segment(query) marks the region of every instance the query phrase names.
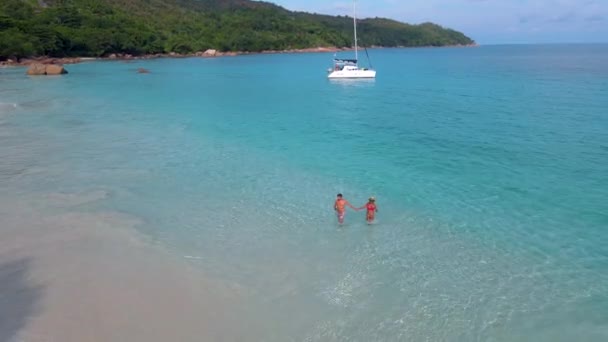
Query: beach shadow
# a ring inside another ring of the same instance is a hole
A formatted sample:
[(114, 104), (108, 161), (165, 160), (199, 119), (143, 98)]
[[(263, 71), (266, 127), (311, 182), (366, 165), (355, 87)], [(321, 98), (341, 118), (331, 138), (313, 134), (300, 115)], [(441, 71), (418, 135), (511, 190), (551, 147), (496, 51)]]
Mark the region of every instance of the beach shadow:
[(41, 297), (42, 291), (41, 287), (28, 284), (27, 277), (31, 262), (30, 259), (21, 259), (5, 263), (0, 263), (0, 341), (12, 341), (16, 336), (25, 326), (29, 318), (35, 315), (38, 310), (38, 303)]

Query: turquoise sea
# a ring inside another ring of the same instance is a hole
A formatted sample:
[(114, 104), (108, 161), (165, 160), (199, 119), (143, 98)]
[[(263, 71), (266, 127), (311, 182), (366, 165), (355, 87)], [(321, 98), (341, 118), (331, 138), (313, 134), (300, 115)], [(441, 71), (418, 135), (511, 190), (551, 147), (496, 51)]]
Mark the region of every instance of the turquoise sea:
[[(265, 341), (608, 341), (608, 45), (526, 45), (435, 49), (376, 49), (369, 52), (379, 77), (370, 81), (330, 81), (325, 78), (333, 54), (252, 55), (211, 59), (164, 59), (130, 62), (93, 62), (67, 66), (69, 76), (28, 78), (22, 69), (0, 69), (0, 198), (30, 198), (47, 193), (81, 193), (104, 190), (108, 197), (76, 208), (83, 211), (112, 210), (138, 217), (143, 222), (137, 229), (151, 241), (216, 278), (246, 289), (248, 313), (264, 324), (257, 328)], [(373, 226), (365, 224), (364, 212), (348, 212), (345, 226), (338, 226), (332, 207), (337, 192), (358, 207), (371, 195), (377, 196), (378, 220)], [(150, 74), (135, 73), (140, 66), (150, 70)]]

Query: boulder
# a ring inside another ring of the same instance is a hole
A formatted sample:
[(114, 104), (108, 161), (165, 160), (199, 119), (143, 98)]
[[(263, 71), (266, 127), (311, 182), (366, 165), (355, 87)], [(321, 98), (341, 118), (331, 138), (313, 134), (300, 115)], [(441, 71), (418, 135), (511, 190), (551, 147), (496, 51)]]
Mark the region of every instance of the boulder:
[(67, 74), (67, 72), (62, 65), (56, 64), (52, 64), (54, 65), (47, 65), (46, 68), (46, 75), (58, 75)]
[(111, 54), (107, 57), (110, 59), (116, 59), (117, 57), (118, 56), (114, 53)]
[(209, 49), (203, 52), (203, 56), (216, 56), (217, 54), (217, 50), (213, 49)]
[(30, 65), (27, 71), (27, 75), (46, 75), (46, 66), (42, 64), (33, 64), (31, 65)]
[(31, 64), (27, 71), (27, 75), (55, 75), (68, 74), (67, 70), (64, 69), (62, 65), (55, 64), (51, 64), (47, 65), (36, 63), (38, 64)]

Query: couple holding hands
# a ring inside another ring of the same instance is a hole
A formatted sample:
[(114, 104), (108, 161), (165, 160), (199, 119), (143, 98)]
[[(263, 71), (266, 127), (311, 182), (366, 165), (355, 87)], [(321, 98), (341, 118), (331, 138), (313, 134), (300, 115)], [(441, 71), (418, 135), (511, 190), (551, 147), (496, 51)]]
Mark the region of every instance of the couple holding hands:
[(375, 214), (378, 210), (375, 201), (375, 197), (370, 197), (367, 204), (359, 208), (356, 208), (343, 198), (343, 196), (340, 192), (337, 196), (334, 206), (334, 210), (335, 210), (340, 224), (343, 224), (346, 210), (346, 206), (348, 206), (356, 211), (367, 209), (366, 220), (369, 225), (375, 220)]

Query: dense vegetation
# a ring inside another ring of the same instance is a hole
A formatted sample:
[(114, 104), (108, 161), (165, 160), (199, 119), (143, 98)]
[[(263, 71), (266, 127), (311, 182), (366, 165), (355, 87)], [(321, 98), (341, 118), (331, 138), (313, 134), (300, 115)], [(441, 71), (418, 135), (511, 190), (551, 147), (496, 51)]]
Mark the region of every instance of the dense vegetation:
[[(66, 57), (71, 56), (103, 56), (113, 53), (123, 53), (135, 55), (173, 52), (184, 53), (214, 49), (222, 51), (253, 51), (293, 49), (324, 46), (346, 47), (352, 45), (352, 19), (345, 16), (336, 17), (289, 11), (272, 3), (243, 0), (0, 0), (0, 59), (40, 56)], [(375, 18), (359, 20), (360, 40), (363, 46), (437, 46), (474, 43), (461, 33), (432, 24), (410, 25), (386, 19)]]

